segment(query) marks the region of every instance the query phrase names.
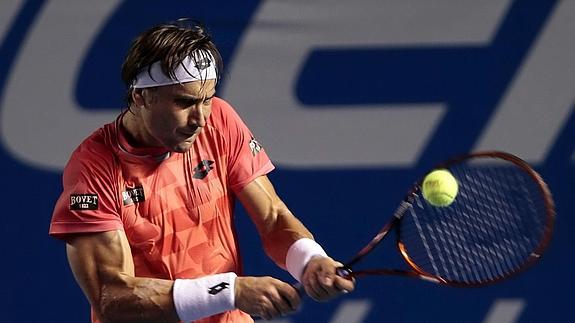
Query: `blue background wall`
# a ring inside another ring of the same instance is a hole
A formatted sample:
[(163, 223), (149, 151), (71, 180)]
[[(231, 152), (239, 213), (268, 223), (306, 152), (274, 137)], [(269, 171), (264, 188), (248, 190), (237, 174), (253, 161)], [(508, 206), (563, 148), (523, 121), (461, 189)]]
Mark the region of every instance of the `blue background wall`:
[[(63, 244), (49, 238), (47, 232), (54, 202), (61, 190), (61, 169), (72, 148), (99, 124), (112, 119), (121, 110), (124, 90), (119, 77), (120, 64), (133, 36), (154, 24), (184, 16), (196, 17), (208, 25), (223, 54), (228, 69), (219, 93), (234, 105), (279, 166), (271, 176), (279, 193), (334, 258), (344, 259), (353, 254), (388, 217), (409, 185), (434, 163), (454, 154), (483, 149), (503, 149), (517, 154), (531, 162), (547, 180), (557, 202), (557, 223), (552, 245), (538, 266), (508, 282), (485, 288), (467, 290), (448, 288), (404, 278), (368, 278), (359, 282), (355, 293), (329, 303), (306, 301), (298, 314), (276, 322), (573, 322), (572, 297), (575, 281), (572, 274), (574, 237), (569, 234), (575, 226), (573, 199), (575, 151), (575, 44), (575, 2), (570, 0), (464, 1), (441, 0), (427, 1), (326, 0), (310, 1), (161, 1), (72, 1), (8, 0), (0, 2), (0, 177), (5, 184), (0, 195), (0, 273), (3, 279), (0, 289), (0, 322), (88, 322), (88, 305), (74, 281), (66, 261)], [(255, 229), (239, 207), (237, 219), (246, 273), (291, 279), (263, 255)], [(390, 243), (370, 259), (402, 265)]]

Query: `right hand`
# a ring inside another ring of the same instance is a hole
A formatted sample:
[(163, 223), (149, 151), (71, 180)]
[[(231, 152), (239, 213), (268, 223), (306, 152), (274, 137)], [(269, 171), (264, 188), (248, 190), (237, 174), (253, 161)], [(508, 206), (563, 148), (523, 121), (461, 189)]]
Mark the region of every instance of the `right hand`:
[(299, 308), (300, 301), (300, 297), (296, 289), (291, 285), (271, 277), (252, 277), (245, 276), (241, 277), (237, 277), (235, 281), (235, 307), (251, 315), (260, 317), (266, 320), (270, 320), (279, 316), (284, 316), (294, 312)]

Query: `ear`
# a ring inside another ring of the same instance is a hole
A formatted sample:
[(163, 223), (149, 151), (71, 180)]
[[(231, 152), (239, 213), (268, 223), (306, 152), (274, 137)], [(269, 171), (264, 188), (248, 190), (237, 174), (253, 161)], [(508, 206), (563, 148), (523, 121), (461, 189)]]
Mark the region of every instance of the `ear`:
[(145, 106), (144, 91), (144, 89), (133, 89), (131, 93), (132, 100), (133, 104), (137, 107), (141, 107)]

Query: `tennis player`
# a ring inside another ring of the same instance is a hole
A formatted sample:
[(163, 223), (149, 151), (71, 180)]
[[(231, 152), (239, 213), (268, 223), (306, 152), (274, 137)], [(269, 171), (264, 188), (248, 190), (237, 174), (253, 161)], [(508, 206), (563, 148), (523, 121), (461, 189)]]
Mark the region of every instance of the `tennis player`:
[(216, 96), (216, 86), (222, 71), (221, 55), (201, 24), (187, 19), (152, 27), (137, 37), (129, 50), (122, 67), (122, 77), (127, 86), (127, 110), (121, 113), (114, 122), (104, 125), (83, 141), (73, 153), (63, 173), (63, 193), (56, 203), (49, 234), (65, 241), (68, 259), (75, 278), (92, 306), (92, 322), (253, 322), (251, 315), (268, 319), (295, 312), (300, 302), (298, 291), (290, 284), (274, 278), (243, 276), (233, 215), (236, 197), (246, 209), (260, 234), (264, 249), (271, 259), (302, 283), (308, 295), (317, 300), (324, 301), (353, 290), (354, 282), (336, 275), (336, 268), (342, 265), (331, 259), (303, 225), (290, 211), (278, 196), (267, 176), (274, 168), (265, 151), (229, 104)]

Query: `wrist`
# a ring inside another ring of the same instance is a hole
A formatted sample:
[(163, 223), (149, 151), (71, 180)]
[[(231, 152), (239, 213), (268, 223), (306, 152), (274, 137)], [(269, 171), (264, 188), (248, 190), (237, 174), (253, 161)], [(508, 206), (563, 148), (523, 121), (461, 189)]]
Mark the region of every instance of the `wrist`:
[(288, 250), (286, 257), (286, 267), (289, 273), (298, 281), (300, 281), (305, 268), (308, 263), (312, 258), (320, 256), (323, 257), (327, 257), (327, 254), (319, 244), (313, 240), (308, 238), (302, 238), (293, 243)]
[(194, 279), (176, 279), (173, 288), (173, 298), (176, 311), (180, 320), (187, 322), (214, 315), (223, 312), (235, 309), (235, 282), (237, 275), (232, 272), (227, 273), (217, 274)]

